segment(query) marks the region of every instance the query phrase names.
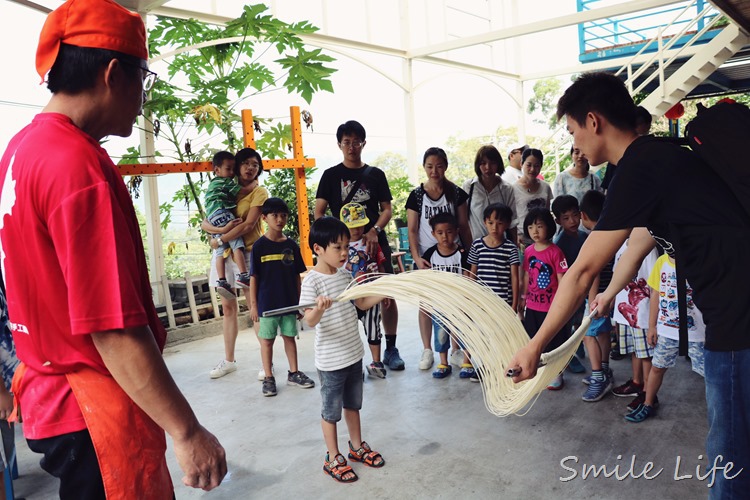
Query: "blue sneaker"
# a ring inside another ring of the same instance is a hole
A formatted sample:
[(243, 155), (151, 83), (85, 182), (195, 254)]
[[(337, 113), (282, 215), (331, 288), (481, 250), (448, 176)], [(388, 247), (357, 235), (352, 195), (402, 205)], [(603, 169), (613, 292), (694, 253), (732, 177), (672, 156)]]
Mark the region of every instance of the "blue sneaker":
[(388, 366), (392, 370), (398, 371), (405, 369), (405, 364), (403, 360), (400, 356), (398, 348), (394, 347), (390, 348), (386, 348), (383, 357), (383, 363)]
[(585, 373), (586, 369), (577, 357), (573, 356), (570, 361), (567, 367), (567, 370), (573, 373)]
[(641, 404), (634, 410), (630, 413), (625, 416), (625, 420), (635, 423), (639, 423), (645, 420), (650, 417), (655, 415), (656, 411), (652, 406)]
[(449, 365), (438, 364), (436, 370), (432, 374), (433, 378), (441, 379), (449, 376), (452, 372), (452, 367)]
[(611, 391), (613, 384), (611, 379), (605, 375), (604, 380), (591, 379), (590, 383), (586, 391), (582, 396), (582, 400), (588, 402), (596, 402), (600, 400)]
[[(590, 385), (592, 380), (593, 380), (591, 375), (584, 377), (581, 381), (582, 383), (586, 385)], [(607, 376), (614, 384), (613, 372), (610, 368), (607, 371)]]

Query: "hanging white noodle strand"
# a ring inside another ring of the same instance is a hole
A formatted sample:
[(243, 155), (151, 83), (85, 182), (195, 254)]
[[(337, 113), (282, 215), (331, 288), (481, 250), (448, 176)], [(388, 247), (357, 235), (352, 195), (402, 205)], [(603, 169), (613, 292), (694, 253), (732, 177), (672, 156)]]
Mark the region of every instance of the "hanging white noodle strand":
[(336, 300), (347, 300), (376, 295), (388, 297), (418, 306), (444, 323), (450, 332), (466, 346), (479, 373), (485, 404), (490, 413), (498, 416), (525, 415), (541, 393), (557, 375), (563, 371), (579, 345), (590, 322), (589, 318), (585, 317), (579, 329), (563, 345), (551, 352), (543, 354), (540, 367), (535, 378), (516, 384), (505, 373), (513, 354), (528, 343), (529, 338), (515, 312), (487, 286), (458, 274), (441, 271), (420, 270), (396, 274), (374, 275), (357, 284), (353, 283)]

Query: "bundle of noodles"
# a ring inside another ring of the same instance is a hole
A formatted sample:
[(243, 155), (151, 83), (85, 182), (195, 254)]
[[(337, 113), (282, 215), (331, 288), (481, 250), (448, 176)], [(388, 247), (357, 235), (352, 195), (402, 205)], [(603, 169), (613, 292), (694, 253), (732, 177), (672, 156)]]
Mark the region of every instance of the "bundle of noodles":
[(421, 270), (393, 275), (375, 275), (357, 284), (353, 283), (336, 300), (351, 300), (362, 297), (376, 295), (388, 297), (418, 306), (441, 321), (455, 337), (466, 346), (479, 373), (485, 404), (488, 410), (497, 416), (522, 415), (529, 411), (535, 400), (556, 376), (563, 371), (580, 343), (590, 321), (587, 317), (581, 326), (568, 341), (556, 350), (542, 355), (541, 365), (535, 378), (516, 384), (504, 374), (515, 351), (527, 344), (529, 338), (523, 326), (509, 305), (485, 285), (454, 273), (439, 271)]

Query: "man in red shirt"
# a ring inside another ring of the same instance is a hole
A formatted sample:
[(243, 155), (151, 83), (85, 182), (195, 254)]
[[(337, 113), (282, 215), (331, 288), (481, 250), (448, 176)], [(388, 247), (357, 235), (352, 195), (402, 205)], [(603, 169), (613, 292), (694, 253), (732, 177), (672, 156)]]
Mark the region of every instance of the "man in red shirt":
[(69, 0), (49, 15), (41, 32), (37, 55), (37, 70), (53, 94), (44, 111), (12, 139), (0, 163), (0, 264), (6, 280), (9, 315), (19, 358), (23, 361), (14, 380), (14, 390), (23, 413), (24, 433), (32, 450), (45, 454), (40, 465), (60, 480), (60, 498), (173, 498), (173, 489), (164, 455), (166, 447), (164, 431), (171, 435), (185, 485), (209, 490), (219, 485), (226, 472), (225, 452), (214, 436), (201, 426), (168, 371), (160, 353), (167, 337), (154, 308), (141, 238), (132, 203), (119, 173), (99, 141), (107, 135), (129, 136), (155, 74), (148, 70), (144, 26), (140, 17), (110, 0)]

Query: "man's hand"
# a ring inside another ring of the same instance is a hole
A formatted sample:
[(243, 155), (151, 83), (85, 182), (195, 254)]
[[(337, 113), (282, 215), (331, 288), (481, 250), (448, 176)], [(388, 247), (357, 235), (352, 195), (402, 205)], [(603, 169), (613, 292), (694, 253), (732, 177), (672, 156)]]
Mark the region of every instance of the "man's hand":
[(610, 311), (615, 297), (608, 296), (604, 292), (597, 294), (593, 301), (591, 301), (589, 309), (592, 311), (597, 310), (595, 317), (601, 317), (608, 316)]
[(536, 347), (536, 345), (531, 342), (516, 352), (516, 353), (508, 364), (507, 369), (520, 369), (517, 375), (513, 376), (513, 382), (516, 383), (532, 378), (536, 376), (541, 354), (541, 349)]
[(377, 255), (378, 251), (380, 248), (378, 234), (376, 230), (373, 227), (371, 230), (363, 234), (363, 238), (366, 245), (368, 254), (373, 256)]
[(180, 440), (174, 440), (174, 448), (178, 463), (185, 475), (182, 480), (186, 486), (202, 489), (208, 491), (220, 485), (227, 472), (225, 452), (215, 436), (199, 425), (197, 429), (187, 438)]
[(432, 267), (431, 266), (430, 262), (421, 257), (413, 256), (414, 263), (416, 264), (418, 269), (429, 269)]
[[(4, 384), (0, 393), (0, 420), (7, 420), (13, 410), (13, 394), (5, 389)], [(0, 384), (2, 384), (1, 380)]]

